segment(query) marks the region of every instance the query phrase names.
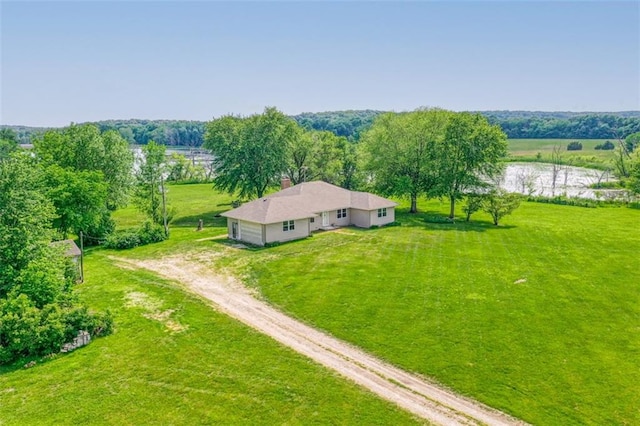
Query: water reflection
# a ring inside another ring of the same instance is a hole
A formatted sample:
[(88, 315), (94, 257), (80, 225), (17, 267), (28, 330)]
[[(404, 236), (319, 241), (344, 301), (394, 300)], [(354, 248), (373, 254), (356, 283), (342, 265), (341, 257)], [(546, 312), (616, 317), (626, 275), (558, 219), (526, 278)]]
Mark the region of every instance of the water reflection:
[(554, 196), (563, 195), (569, 197), (575, 197), (595, 199), (613, 198), (624, 195), (624, 191), (607, 189), (595, 189), (589, 188), (592, 184), (609, 182), (617, 180), (611, 172), (572, 166), (541, 163), (508, 163), (500, 186), (509, 191), (530, 195)]

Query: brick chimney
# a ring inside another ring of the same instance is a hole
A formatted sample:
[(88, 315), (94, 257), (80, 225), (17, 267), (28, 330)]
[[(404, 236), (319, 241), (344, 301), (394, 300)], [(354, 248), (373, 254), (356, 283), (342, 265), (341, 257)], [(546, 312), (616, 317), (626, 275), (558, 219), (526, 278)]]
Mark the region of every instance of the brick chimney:
[(285, 178), (281, 178), (281, 189), (285, 189), (291, 187), (291, 180), (287, 177), (283, 177)]

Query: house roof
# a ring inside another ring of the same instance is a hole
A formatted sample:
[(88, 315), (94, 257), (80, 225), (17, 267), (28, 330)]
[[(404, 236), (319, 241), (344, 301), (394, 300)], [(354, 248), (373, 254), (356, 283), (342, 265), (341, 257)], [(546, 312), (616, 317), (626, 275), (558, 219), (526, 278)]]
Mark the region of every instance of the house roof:
[(251, 202), (246, 203), (239, 207), (221, 214), (226, 217), (264, 224), (275, 223), (287, 220), (294, 220), (314, 217), (323, 211), (329, 211), (344, 208), (352, 208), (364, 210), (374, 210), (379, 208), (394, 207), (398, 203), (370, 193), (352, 191), (321, 181), (314, 181), (299, 184)]
[(67, 256), (72, 257), (76, 257), (81, 255), (81, 252), (79, 248), (76, 244), (73, 239), (69, 239), (65, 240), (57, 241), (51, 243), (51, 245), (58, 245), (63, 247), (66, 249), (65, 254)]

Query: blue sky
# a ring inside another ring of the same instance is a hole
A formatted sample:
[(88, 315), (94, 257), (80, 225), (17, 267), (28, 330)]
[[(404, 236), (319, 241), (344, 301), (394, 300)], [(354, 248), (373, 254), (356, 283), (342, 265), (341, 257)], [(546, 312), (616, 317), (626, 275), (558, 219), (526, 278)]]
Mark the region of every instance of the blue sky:
[(226, 113), (250, 114), (272, 105), (288, 114), (349, 109), (410, 110), (422, 106), (435, 106), (455, 110), (534, 110), (615, 111), (640, 109), (640, 7), (638, 1), (614, 2), (469, 1), (429, 2), (186, 2), (182, 1), (34, 2), (1, 0), (1, 50), (0, 123), (60, 127), (73, 122), (131, 118), (208, 120)]

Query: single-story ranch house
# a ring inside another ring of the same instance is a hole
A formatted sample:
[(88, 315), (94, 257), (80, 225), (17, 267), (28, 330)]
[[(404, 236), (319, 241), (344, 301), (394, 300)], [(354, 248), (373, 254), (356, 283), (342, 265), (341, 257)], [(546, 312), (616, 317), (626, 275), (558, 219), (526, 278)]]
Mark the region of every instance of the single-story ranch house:
[(221, 214), (227, 218), (229, 238), (257, 245), (264, 245), (268, 243), (288, 241), (307, 237), (315, 230), (353, 225), (364, 228), (389, 224), (395, 220), (395, 202), (370, 193), (351, 191), (320, 181), (312, 181), (298, 184), (254, 201), (248, 202), (237, 208)]

